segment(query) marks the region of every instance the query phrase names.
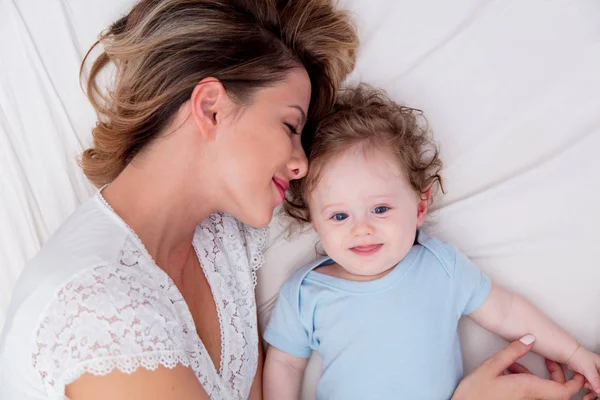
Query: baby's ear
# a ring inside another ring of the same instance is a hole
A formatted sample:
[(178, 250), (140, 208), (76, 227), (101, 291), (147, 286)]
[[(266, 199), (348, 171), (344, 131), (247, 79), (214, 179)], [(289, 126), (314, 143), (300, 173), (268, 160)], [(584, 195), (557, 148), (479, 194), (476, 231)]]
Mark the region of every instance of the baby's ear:
[(315, 223), (313, 223), (315, 222), (311, 220), (311, 225), (314, 231), (318, 234), (318, 230)]
[(417, 210), (417, 227), (421, 227), (424, 222), (427, 215), (427, 211), (431, 200), (431, 191), (429, 187), (425, 192), (419, 193), (420, 197)]

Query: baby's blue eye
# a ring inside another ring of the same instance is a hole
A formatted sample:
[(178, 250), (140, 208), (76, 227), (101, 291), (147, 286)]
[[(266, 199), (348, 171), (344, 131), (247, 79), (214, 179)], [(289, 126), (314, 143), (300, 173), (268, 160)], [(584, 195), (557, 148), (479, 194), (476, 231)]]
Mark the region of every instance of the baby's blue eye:
[(389, 210), (390, 209), (386, 206), (377, 206), (373, 211), (373, 213), (378, 214), (382, 214)]
[(348, 215), (344, 213), (337, 213), (333, 215), (332, 218), (333, 219), (337, 221), (342, 221), (349, 217), (348, 216)]

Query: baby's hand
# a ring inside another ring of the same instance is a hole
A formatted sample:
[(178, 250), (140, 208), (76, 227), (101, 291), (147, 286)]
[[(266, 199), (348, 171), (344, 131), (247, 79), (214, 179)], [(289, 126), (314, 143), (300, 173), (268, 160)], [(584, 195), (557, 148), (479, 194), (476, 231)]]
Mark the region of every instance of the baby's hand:
[(600, 369), (600, 355), (594, 353), (580, 346), (570, 358), (567, 363), (567, 367), (573, 371), (577, 372), (584, 376), (595, 393), (600, 397), (600, 377), (599, 373)]

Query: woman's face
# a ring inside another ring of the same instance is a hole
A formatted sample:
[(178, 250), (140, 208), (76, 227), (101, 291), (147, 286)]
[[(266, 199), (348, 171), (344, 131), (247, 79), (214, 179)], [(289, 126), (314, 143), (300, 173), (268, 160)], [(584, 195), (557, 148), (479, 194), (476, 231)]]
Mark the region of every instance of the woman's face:
[(282, 202), (290, 180), (302, 178), (306, 175), (308, 163), (301, 144), (301, 133), (305, 123), (311, 95), (311, 85), (307, 72), (303, 69), (298, 68), (289, 72), (285, 80), (255, 93), (249, 105), (243, 106), (238, 115), (232, 115), (221, 122), (216, 135), (218, 142), (217, 149), (223, 149), (223, 157), (217, 157), (216, 172), (223, 181), (224, 197), (221, 209), (249, 225), (259, 227), (266, 226), (271, 220), (274, 208)]

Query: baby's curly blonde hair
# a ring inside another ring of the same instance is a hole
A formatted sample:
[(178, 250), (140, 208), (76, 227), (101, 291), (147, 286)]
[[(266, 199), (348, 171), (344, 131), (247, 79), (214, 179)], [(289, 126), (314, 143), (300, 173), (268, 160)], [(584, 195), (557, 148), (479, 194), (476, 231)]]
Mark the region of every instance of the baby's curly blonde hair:
[(302, 179), (290, 182), (290, 186), (284, 206), (285, 213), (300, 223), (310, 223), (311, 218), (308, 202), (309, 196), (318, 183), (326, 164), (336, 156), (357, 145), (373, 148), (386, 149), (395, 155), (413, 189), (425, 199), (439, 188), (443, 191), (443, 184), (441, 174), (442, 164), (437, 147), (428, 128), (422, 111), (399, 105), (390, 99), (383, 91), (375, 89), (365, 84), (343, 90), (330, 113), (316, 124), (308, 152), (309, 170), (307, 176)]

